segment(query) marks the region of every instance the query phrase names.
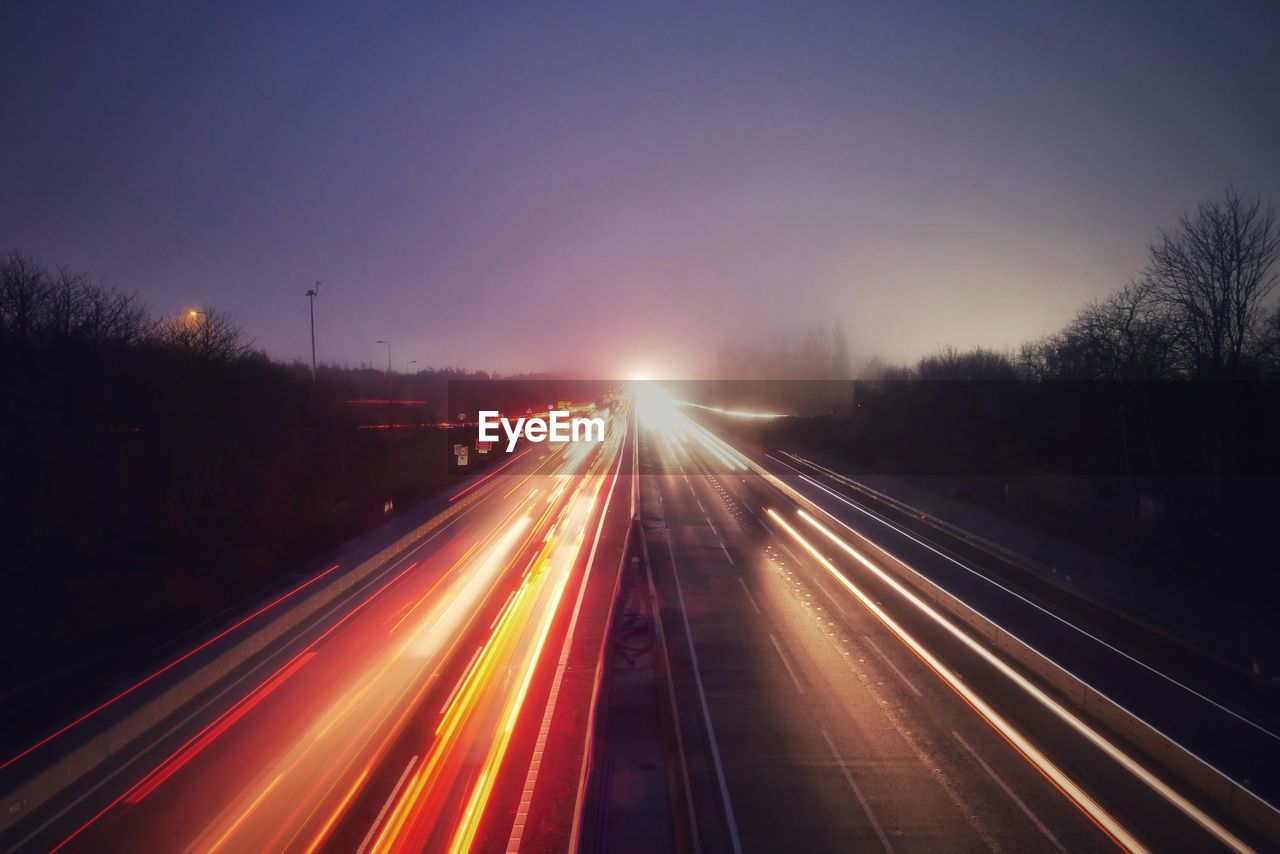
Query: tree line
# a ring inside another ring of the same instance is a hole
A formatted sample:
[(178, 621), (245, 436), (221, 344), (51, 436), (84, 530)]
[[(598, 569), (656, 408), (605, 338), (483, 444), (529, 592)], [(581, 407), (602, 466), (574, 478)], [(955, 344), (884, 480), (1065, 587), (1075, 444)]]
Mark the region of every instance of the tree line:
[(1280, 281), (1280, 230), (1274, 206), (1229, 186), (1220, 198), (1208, 199), (1180, 217), (1177, 227), (1161, 231), (1149, 247), (1147, 264), (1138, 276), (1113, 294), (1085, 305), (1063, 328), (1008, 353), (981, 347), (965, 351), (947, 347), (909, 366), (872, 359), (860, 374), (865, 379), (922, 379), (1080, 381), (1248, 380), (1280, 377), (1280, 308), (1272, 298)]
[[(67, 678), (37, 681), (33, 690), (0, 700), (0, 729), (16, 733), (26, 712), (37, 717), (60, 685), (86, 684), (69, 664), (89, 660), (94, 650), (123, 660), (241, 601), (383, 519), (388, 499), (398, 508), (448, 486), (448, 435), (422, 425), (444, 418), (449, 381), (487, 376), (453, 368), (392, 375), (394, 396), (426, 401), (420, 404), (367, 403), (388, 397), (388, 375), (378, 368), (323, 365), (313, 386), (309, 364), (273, 362), (254, 345), (231, 316), (213, 306), (169, 316), (154, 316), (134, 295), (65, 268), (50, 268), (17, 251), (0, 255), (0, 468), (0, 541), (5, 544), (0, 575), (0, 671), (11, 688), (45, 673), (62, 672)], [(363, 429), (389, 423), (403, 429)]]

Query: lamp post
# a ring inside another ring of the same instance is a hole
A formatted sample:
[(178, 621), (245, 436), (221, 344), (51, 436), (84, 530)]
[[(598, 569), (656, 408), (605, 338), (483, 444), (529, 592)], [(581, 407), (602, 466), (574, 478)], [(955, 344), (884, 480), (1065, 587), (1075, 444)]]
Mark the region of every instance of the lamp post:
[(311, 349), (312, 383), (315, 384), (317, 379), (317, 370), (315, 340), (314, 315), (314, 300), (318, 293), (321, 282), (317, 280), (314, 288), (307, 291), (306, 296), (308, 297), (310, 306), (310, 327)]
[(409, 360), (406, 364), (406, 371), (405, 369), (406, 379), (405, 393), (407, 399), (411, 396), (410, 391), (411, 376), (410, 371), (411, 366), (418, 363), (418, 360)]
[(391, 367), (392, 363), (391, 358), (391, 342), (388, 340), (379, 339), (376, 343), (387, 345), (387, 399), (390, 400), (392, 396), (391, 379)]

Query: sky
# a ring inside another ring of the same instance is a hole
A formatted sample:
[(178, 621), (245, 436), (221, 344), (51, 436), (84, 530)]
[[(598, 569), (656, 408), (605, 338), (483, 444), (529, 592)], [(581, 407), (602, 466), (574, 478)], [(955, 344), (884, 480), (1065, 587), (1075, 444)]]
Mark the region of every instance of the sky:
[(231, 312), (269, 355), (287, 360), (308, 354), (306, 289), (322, 279), (315, 326), (321, 361), (384, 364), (388, 338), (395, 366), (454, 365), (501, 371), (573, 370), (599, 377), (693, 375), (712, 366), (721, 343), (793, 335), (815, 323), (843, 319), (855, 355), (909, 360), (943, 345), (1011, 347), (1061, 326), (1082, 303), (1119, 287), (1143, 266), (1147, 241), (1201, 199), (1234, 184), (1280, 202), (1280, 3), (691, 3), (685, 2), (497, 3), (28, 2), (0, 2), (0, 95), (6, 127), (0, 138), (0, 246), (90, 273), (138, 295), (157, 314), (210, 304)]

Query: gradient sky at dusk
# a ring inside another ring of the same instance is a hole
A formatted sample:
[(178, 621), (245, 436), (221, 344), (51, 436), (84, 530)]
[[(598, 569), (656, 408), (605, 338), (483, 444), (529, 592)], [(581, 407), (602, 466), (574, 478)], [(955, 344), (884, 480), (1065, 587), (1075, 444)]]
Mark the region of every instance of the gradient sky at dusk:
[(451, 4), (83, 3), (8, 2), (0, 6), (0, 82), (6, 126), (0, 141), (0, 245), (91, 272), (140, 295), (158, 313), (208, 302), (230, 310), (273, 357), (302, 357), (307, 350), (305, 289), (322, 278), (317, 327), (321, 359), (382, 364), (377, 338), (391, 338), (398, 369), (408, 360), (504, 370), (575, 368), (600, 375), (684, 373), (709, 363), (725, 338), (792, 332), (818, 319), (844, 318), (856, 354), (911, 358), (940, 344), (1010, 346), (1061, 325), (1083, 301), (1119, 286), (1139, 268), (1154, 231), (1229, 181), (1280, 202), (1280, 3), (1113, 4), (724, 3)]

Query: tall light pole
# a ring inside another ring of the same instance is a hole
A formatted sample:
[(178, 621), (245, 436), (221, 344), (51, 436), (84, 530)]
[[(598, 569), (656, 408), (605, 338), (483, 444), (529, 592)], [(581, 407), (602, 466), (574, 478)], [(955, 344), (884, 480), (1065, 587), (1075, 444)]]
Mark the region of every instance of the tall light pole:
[(392, 396), (391, 379), (392, 364), (391, 357), (391, 341), (380, 339), (375, 343), (384, 344), (387, 348), (387, 399), (390, 400)]
[(314, 288), (306, 292), (310, 305), (310, 319), (311, 353), (312, 379), (314, 385), (317, 379), (317, 370), (315, 340), (314, 315), (314, 300), (318, 293), (321, 282), (317, 280)]

